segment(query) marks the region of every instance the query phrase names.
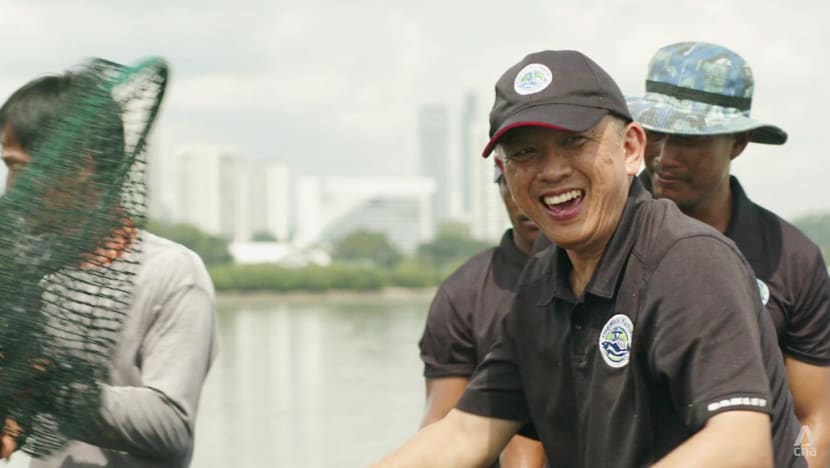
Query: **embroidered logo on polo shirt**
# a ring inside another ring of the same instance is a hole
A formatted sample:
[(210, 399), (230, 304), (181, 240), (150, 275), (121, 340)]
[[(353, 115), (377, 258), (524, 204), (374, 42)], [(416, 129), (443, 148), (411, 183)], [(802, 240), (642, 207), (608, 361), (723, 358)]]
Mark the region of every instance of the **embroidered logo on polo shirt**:
[(552, 81), (552, 72), (545, 64), (533, 63), (522, 68), (517, 75), (514, 81), (514, 90), (521, 95), (527, 95), (537, 93), (548, 87)]
[(756, 278), (757, 283), (759, 290), (760, 295), (762, 303), (765, 307), (770, 297), (770, 292), (768, 286), (761, 280)]
[(632, 347), (633, 339), (633, 324), (630, 318), (623, 314), (617, 314), (610, 318), (603, 328), (599, 337), (599, 350), (606, 364), (614, 368), (621, 368), (628, 364)]

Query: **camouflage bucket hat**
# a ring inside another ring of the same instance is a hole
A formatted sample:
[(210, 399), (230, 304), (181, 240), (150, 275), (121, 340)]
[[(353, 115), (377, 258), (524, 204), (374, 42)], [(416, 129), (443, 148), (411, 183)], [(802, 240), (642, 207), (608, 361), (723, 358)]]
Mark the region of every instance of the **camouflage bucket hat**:
[(646, 94), (641, 97), (627, 97), (627, 103), (633, 117), (647, 129), (665, 133), (692, 135), (708, 135), (750, 132), (750, 141), (767, 144), (785, 144), (788, 135), (781, 128), (750, 118), (750, 113), (754, 84), (751, 68), (741, 56), (722, 46), (700, 42), (685, 42), (662, 47), (652, 58), (646, 80)]

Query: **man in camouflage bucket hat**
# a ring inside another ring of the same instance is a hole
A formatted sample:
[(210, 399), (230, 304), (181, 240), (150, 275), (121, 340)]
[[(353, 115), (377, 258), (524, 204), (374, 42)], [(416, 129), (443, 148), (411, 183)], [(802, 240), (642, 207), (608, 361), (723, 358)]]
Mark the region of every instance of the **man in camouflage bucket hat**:
[(750, 141), (761, 143), (780, 145), (786, 143), (787, 135), (781, 128), (749, 118), (754, 84), (751, 69), (744, 59), (730, 50), (720, 46), (699, 42), (688, 42), (675, 44), (662, 48), (652, 58), (646, 82), (646, 95), (638, 99), (629, 99), (628, 104), (633, 116), (648, 129), (666, 133), (689, 135), (731, 134), (750, 131)]
[(800, 447), (794, 447), (795, 455), (806, 456), (812, 467), (830, 466), (830, 326), (830, 281), (820, 249), (796, 228), (773, 213), (750, 201), (736, 178), (730, 175), (730, 162), (742, 153), (749, 142), (782, 145), (788, 136), (781, 128), (749, 118), (754, 84), (751, 69), (741, 56), (722, 46), (697, 41), (670, 45), (660, 49), (652, 58), (646, 80), (646, 95), (628, 101), (632, 116), (647, 129), (648, 143), (644, 157), (646, 169), (638, 176), (655, 197), (673, 199), (685, 214), (711, 225), (733, 240), (750, 263), (756, 275), (762, 302), (775, 324), (779, 343), (784, 355), (796, 413), (803, 426)]

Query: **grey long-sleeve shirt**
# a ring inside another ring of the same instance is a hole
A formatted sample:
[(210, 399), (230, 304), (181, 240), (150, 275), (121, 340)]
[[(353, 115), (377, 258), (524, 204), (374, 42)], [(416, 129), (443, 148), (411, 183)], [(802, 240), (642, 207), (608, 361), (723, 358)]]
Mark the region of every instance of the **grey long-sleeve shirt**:
[(71, 467), (176, 468), (189, 466), (193, 451), (194, 429), (201, 389), (217, 350), (216, 316), (213, 286), (201, 259), (193, 252), (177, 244), (146, 232), (141, 232), (141, 252), (127, 255), (141, 255), (132, 302), (112, 358), (110, 383), (103, 385), (100, 413), (90, 415), (89, 423), (83, 433), (67, 434), (73, 438), (62, 450), (48, 457), (31, 460), (31, 468)]

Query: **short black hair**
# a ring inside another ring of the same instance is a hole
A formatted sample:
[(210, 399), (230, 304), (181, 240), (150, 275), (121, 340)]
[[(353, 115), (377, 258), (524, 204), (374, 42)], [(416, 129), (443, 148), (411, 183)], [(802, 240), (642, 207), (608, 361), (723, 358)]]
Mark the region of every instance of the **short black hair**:
[[(0, 108), (0, 129), (11, 133), (11, 137), (31, 156), (50, 131), (55, 130), (71, 108), (73, 100), (77, 100), (88, 87), (96, 85), (96, 77), (89, 73), (71, 71), (57, 75), (48, 75), (34, 79), (15, 91)], [(120, 107), (111, 96), (99, 105), (120, 118), (109, 119), (104, 126), (88, 130), (88, 134), (79, 136), (83, 139), (84, 150), (88, 152), (95, 162), (96, 175), (103, 177), (121, 163), (125, 154), (123, 125)]]
[(64, 75), (51, 75), (35, 79), (20, 88), (12, 94), (0, 109), (0, 127), (11, 132), (24, 151), (30, 151), (42, 136), (44, 130), (53, 126), (64, 108), (66, 108), (72, 82), (71, 77)]

